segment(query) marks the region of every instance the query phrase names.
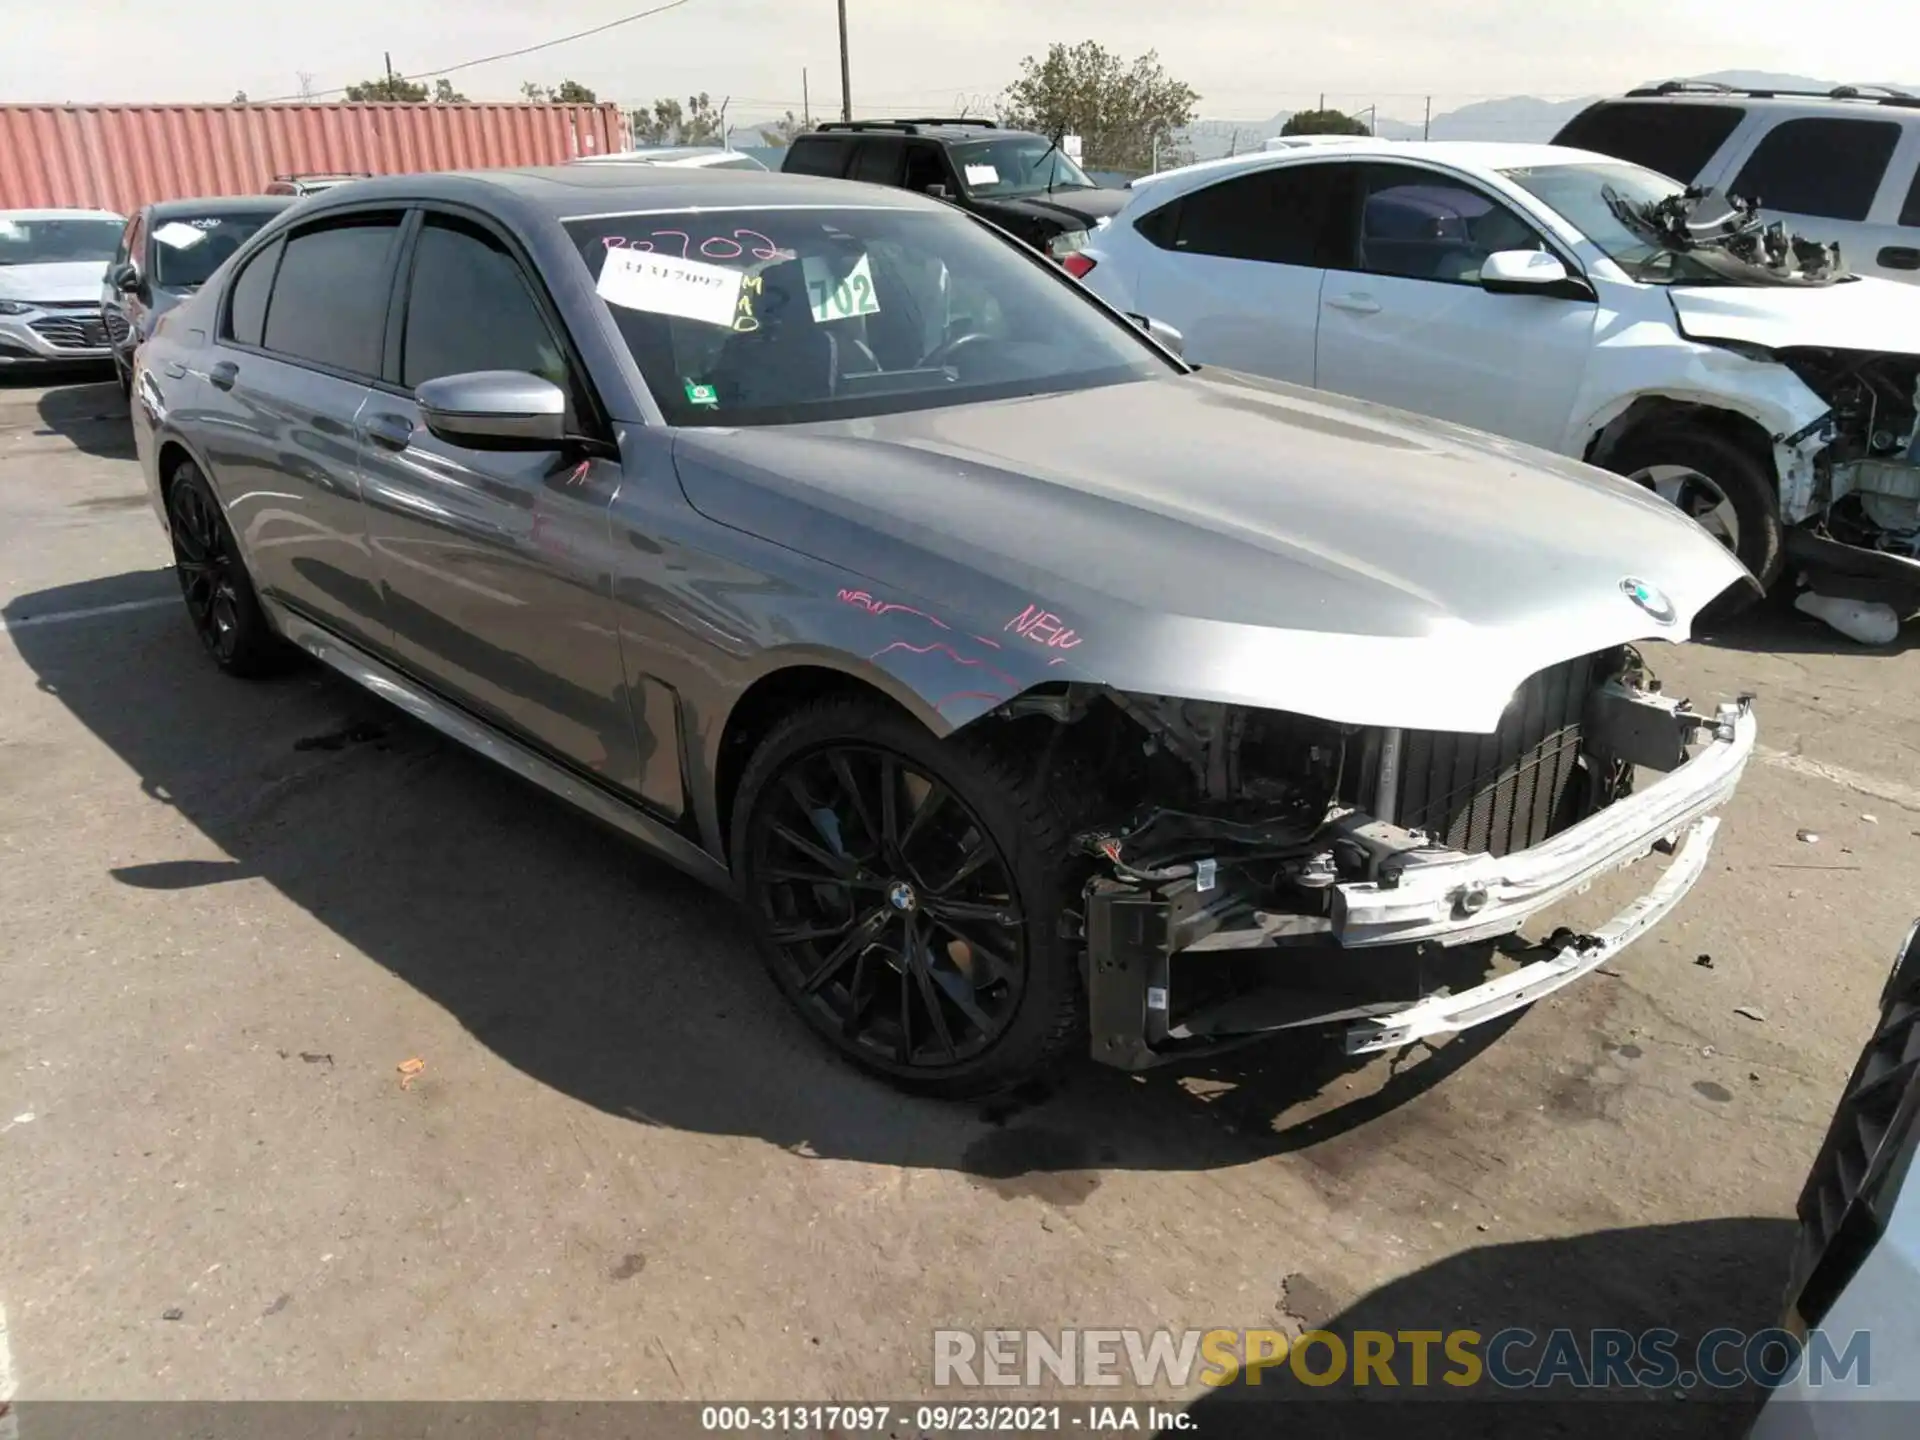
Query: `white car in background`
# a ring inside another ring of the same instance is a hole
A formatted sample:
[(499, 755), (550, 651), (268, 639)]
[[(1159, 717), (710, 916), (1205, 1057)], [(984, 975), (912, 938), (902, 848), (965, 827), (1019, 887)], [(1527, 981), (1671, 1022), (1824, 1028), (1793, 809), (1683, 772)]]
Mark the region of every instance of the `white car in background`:
[(70, 209), (0, 210), (0, 373), (30, 366), (108, 360), (112, 352), (100, 312), (100, 290), (109, 262), (113, 259), (126, 223), (123, 217), (107, 211)]
[(1648, 484), (1714, 531), (1769, 588), (1789, 561), (1826, 595), (1888, 607), (1888, 618), (1920, 608), (1919, 288), (1844, 276), (1834, 251), (1765, 226), (1741, 204), (1691, 192), (1664, 176), (1605, 156), (1554, 146), (1364, 140), (1217, 161), (1143, 178), (1123, 211), (1076, 241), (1061, 263), (1113, 306), (1181, 331), (1187, 358), (1391, 404), (1587, 460)]

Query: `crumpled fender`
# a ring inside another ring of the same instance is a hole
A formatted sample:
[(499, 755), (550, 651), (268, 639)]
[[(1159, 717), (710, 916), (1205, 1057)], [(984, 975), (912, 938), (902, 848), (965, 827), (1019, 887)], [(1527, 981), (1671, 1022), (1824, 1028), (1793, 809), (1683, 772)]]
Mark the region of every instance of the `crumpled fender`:
[(1806, 519), (1815, 509), (1815, 458), (1831, 441), (1823, 420), (1831, 407), (1784, 364), (1725, 346), (1687, 341), (1667, 327), (1627, 324), (1598, 337), (1572, 421), (1560, 449), (1575, 456), (1597, 453), (1613, 438), (1604, 433), (1640, 401), (1658, 398), (1740, 414), (1758, 424), (1772, 440), (1783, 521), (1790, 525)]

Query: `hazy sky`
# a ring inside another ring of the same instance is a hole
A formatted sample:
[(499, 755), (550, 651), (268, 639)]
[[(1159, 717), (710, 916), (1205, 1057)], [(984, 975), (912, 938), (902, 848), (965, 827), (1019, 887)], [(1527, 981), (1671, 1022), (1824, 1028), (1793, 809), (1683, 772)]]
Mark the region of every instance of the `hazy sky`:
[[(1323, 90), (1331, 102), (1417, 118), (1426, 92), (1441, 110), (1477, 97), (1521, 93), (1558, 97), (1613, 90), (1656, 76), (1736, 68), (1787, 71), (1838, 78), (1885, 81), (1890, 38), (1906, 32), (1911, 0), (1832, 0), (1816, 9), (1780, 0), (1508, 0), (1340, 0), (1315, 5), (1259, 0), (849, 0), (854, 105), (870, 113), (946, 110), (963, 97), (981, 109), (1016, 74), (1020, 58), (1053, 42), (1093, 38), (1126, 55), (1157, 48), (1168, 70), (1200, 91), (1202, 117), (1257, 118), (1310, 103)], [(648, 9), (650, 0), (42, 0), (0, 0), (0, 101), (202, 101), (230, 99), (237, 89), (258, 100), (297, 94), (302, 70), (320, 92), (381, 72), (383, 49), (401, 74), (418, 75)], [(733, 99), (729, 118), (758, 119), (799, 104), (805, 66), (816, 112), (838, 109), (835, 0), (690, 0), (679, 9), (577, 42), (461, 71), (449, 78), (472, 99), (515, 99), (521, 81), (573, 78), (627, 105), (703, 89)]]

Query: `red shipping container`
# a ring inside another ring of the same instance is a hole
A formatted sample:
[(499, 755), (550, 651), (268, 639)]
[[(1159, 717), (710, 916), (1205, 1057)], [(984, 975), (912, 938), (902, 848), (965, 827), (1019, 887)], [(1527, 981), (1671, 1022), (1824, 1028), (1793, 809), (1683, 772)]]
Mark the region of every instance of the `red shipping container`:
[(616, 105), (509, 103), (297, 103), (264, 105), (0, 105), (0, 210), (54, 207), (102, 208), (125, 214), (145, 203), (192, 196), (260, 193), (275, 176), (298, 173), (390, 173), (563, 164), (571, 159), (625, 149), (623, 114)]

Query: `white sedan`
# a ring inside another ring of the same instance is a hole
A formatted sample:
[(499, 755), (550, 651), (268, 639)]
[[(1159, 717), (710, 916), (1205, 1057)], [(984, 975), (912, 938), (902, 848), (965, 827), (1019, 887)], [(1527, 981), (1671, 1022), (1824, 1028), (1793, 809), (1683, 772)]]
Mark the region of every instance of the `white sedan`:
[(1061, 248), (1065, 266), (1112, 306), (1181, 331), (1187, 358), (1391, 404), (1588, 460), (1649, 484), (1718, 534), (1769, 587), (1786, 563), (1846, 580), (1836, 592), (1909, 610), (1920, 606), (1920, 436), (1916, 436), (1916, 386), (1920, 381), (1920, 288), (1846, 277), (1833, 252), (1764, 229), (1737, 204), (1690, 195), (1668, 177), (1597, 154), (1552, 146), (1366, 140), (1213, 161), (1134, 181), (1132, 199), (1113, 219)]

